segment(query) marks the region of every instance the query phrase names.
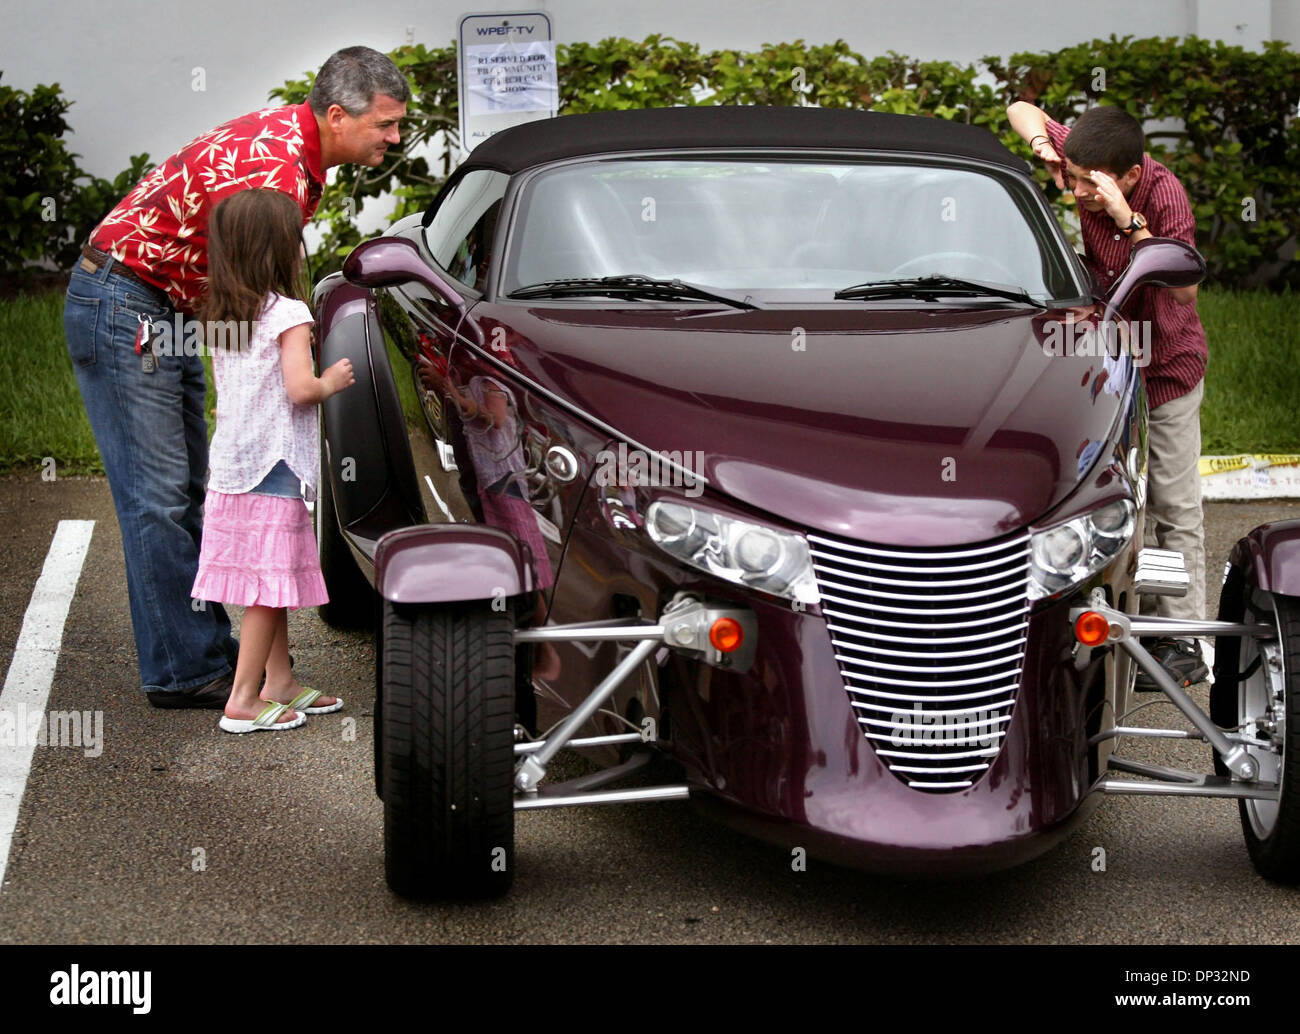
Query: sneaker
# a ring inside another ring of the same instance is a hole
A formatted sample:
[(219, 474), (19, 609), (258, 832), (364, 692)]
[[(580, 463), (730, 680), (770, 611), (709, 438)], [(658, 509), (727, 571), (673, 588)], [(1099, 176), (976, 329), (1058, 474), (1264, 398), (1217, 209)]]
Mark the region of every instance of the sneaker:
[[(1199, 644), (1187, 642), (1181, 639), (1161, 638), (1151, 643), (1144, 643), (1153, 657), (1180, 687), (1185, 688), (1206, 679), (1210, 672), (1202, 657)], [(1151, 677), (1139, 668), (1134, 687), (1137, 692), (1158, 692), (1159, 688)]]

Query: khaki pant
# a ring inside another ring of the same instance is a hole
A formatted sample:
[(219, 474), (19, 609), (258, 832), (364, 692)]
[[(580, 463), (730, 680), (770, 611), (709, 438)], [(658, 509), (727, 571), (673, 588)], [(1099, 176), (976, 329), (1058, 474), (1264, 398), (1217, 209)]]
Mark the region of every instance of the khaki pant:
[[(1199, 412), (1204, 390), (1203, 379), (1191, 392), (1151, 410), (1149, 416), (1149, 448), (1145, 534), (1145, 545), (1178, 551), (1183, 554), (1190, 579), (1188, 595), (1182, 597), (1158, 596), (1153, 599), (1157, 615), (1187, 619), (1204, 619), (1206, 602), (1204, 528), (1198, 460), (1201, 446)], [(1150, 609), (1152, 597), (1144, 597), (1144, 610)]]

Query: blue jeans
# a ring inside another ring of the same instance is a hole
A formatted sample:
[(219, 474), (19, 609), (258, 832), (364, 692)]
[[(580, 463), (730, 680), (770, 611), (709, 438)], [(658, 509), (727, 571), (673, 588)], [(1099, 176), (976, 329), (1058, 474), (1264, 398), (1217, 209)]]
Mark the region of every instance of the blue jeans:
[(72, 272), (64, 312), (67, 345), (89, 421), (109, 480), (123, 542), (130, 608), (142, 687), (146, 691), (179, 691), (197, 687), (232, 671), (238, 651), (226, 612), (220, 604), (192, 601), (190, 594), (196, 575), (201, 538), (202, 507), (208, 462), (204, 371), (201, 355), (184, 356), (181, 346), (157, 357), (153, 373), (145, 373), (134, 347), (140, 314), (171, 323), (176, 311), (151, 292), (113, 272), (113, 262), (89, 274), (79, 261)]
[(268, 474), (249, 492), (279, 497), (302, 498), (301, 481), (282, 458), (276, 464)]

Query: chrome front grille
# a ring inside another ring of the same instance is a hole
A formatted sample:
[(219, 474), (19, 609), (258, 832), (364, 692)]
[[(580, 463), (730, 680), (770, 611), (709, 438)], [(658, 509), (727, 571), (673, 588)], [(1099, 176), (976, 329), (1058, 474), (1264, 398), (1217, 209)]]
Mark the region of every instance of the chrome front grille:
[(823, 609), (845, 687), (861, 729), (890, 770), (912, 788), (937, 792), (957, 791), (973, 785), (998, 754), (1012, 713), (1021, 676), (1028, 624), (1029, 535), (967, 547), (945, 548), (879, 547), (812, 534), (808, 536)]

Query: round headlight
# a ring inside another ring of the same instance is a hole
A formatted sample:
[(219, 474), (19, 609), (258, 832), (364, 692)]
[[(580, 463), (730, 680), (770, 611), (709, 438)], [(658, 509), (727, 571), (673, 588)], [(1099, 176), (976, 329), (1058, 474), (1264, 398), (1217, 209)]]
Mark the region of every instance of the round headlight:
[(760, 574), (770, 572), (778, 563), (782, 554), (780, 541), (774, 536), (762, 530), (745, 530), (736, 545), (736, 558), (741, 569), (749, 573)]
[(807, 604), (817, 604), (819, 597), (807, 542), (799, 533), (778, 531), (737, 518), (667, 500), (656, 500), (646, 510), (645, 529), (654, 543), (666, 553), (698, 570), (734, 583)]
[(652, 539), (680, 556), (691, 556), (709, 544), (712, 539), (719, 534), (717, 519), (711, 514), (678, 503), (657, 501), (649, 507), (646, 517), (646, 527)]
[(1071, 522), (1053, 529), (1035, 539), (1033, 548), (1035, 561), (1042, 567), (1055, 573), (1066, 574), (1084, 561), (1087, 555), (1087, 543), (1081, 530)]
[(656, 540), (667, 543), (677, 542), (689, 535), (695, 523), (695, 512), (690, 508), (672, 503), (658, 502), (650, 507), (648, 529)]
[(1084, 582), (1117, 558), (1131, 540), (1135, 530), (1136, 508), (1131, 500), (1119, 498), (1087, 514), (1047, 530), (1033, 533), (1030, 596), (1034, 600), (1055, 595)]
[(1091, 516), (1094, 529), (1099, 535), (1108, 539), (1127, 539), (1131, 530), (1132, 518), (1132, 506), (1124, 500), (1118, 500), (1095, 511)]

